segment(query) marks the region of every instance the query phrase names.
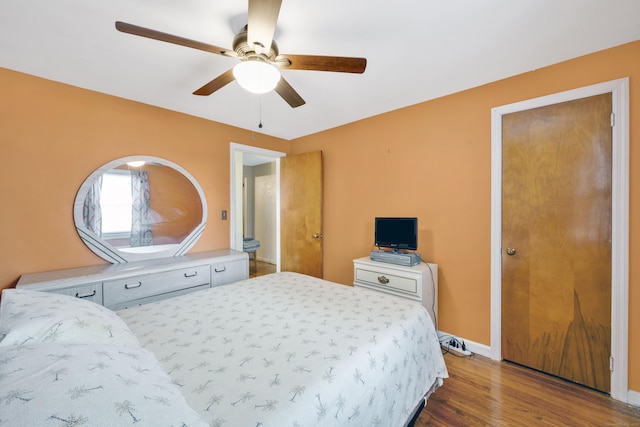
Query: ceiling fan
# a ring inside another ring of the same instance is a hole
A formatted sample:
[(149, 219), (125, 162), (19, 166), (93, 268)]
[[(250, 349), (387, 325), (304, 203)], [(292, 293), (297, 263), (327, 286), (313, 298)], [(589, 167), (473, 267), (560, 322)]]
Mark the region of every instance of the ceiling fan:
[[(184, 46), (220, 55), (240, 59), (240, 63), (195, 91), (194, 95), (208, 96), (236, 79), (245, 89), (258, 93), (264, 93), (274, 89), (292, 108), (304, 105), (305, 101), (281, 75), (278, 69), (326, 71), (352, 73), (364, 73), (367, 62), (365, 58), (280, 54), (276, 43), (273, 38), (282, 0), (248, 0), (248, 22), (243, 31), (235, 36), (232, 45), (233, 49), (227, 49), (119, 21), (115, 23), (116, 29), (121, 32)], [(245, 73), (254, 73), (258, 81), (247, 79)], [(273, 81), (267, 83), (270, 74)]]

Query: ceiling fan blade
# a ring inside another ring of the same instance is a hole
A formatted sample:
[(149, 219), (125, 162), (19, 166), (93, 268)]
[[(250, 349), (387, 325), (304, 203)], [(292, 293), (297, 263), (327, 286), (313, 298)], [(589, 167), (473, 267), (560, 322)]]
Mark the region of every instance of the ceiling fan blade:
[(299, 107), (305, 104), (304, 100), (282, 76), (274, 90), (293, 108)]
[(253, 47), (256, 53), (268, 53), (270, 49), (275, 31), (282, 0), (249, 0), (248, 7), (247, 41), (251, 47)]
[(237, 57), (236, 52), (231, 49), (226, 49), (212, 45), (173, 35), (154, 30), (123, 22), (117, 21), (115, 24), (117, 30), (126, 33), (161, 41), (192, 48), (220, 55), (231, 57)]
[(293, 55), (279, 55), (274, 63), (278, 68), (289, 69), (323, 71), (352, 73), (356, 73), (360, 74), (364, 72), (366, 68), (367, 62), (366, 58), (339, 57), (331, 56), (294, 55)]
[(236, 79), (233, 74), (233, 69), (230, 69), (214, 79), (194, 92), (192, 93), (195, 95), (206, 96), (210, 95), (219, 89), (223, 87)]

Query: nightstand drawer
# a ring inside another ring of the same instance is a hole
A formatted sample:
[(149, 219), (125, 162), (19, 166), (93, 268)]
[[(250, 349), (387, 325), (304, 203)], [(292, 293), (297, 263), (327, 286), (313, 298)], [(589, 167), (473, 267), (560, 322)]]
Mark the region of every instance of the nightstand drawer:
[(383, 272), (361, 268), (356, 268), (355, 273), (355, 280), (360, 283), (373, 285), (392, 289), (398, 291), (409, 293), (414, 295), (418, 293), (418, 280), (414, 278), (397, 276), (387, 272)]
[(123, 305), (121, 303), (131, 302), (131, 305), (137, 305), (136, 300), (163, 294), (182, 289), (192, 288), (198, 286), (211, 284), (210, 265), (200, 266), (144, 275), (134, 276), (124, 279), (120, 279), (103, 282), (103, 293), (104, 305), (110, 308)]

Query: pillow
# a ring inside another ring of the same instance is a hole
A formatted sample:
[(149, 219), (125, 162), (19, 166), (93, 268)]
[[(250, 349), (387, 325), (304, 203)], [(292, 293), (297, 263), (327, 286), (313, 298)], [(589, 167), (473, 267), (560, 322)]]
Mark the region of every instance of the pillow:
[(0, 424), (18, 426), (76, 425), (89, 426), (117, 426), (134, 425), (140, 427), (209, 427), (204, 421), (186, 402), (180, 392), (160, 366), (154, 355), (146, 349), (103, 344), (83, 344), (39, 343), (31, 345), (0, 347), (0, 420)]
[(13, 345), (21, 345), (39, 342), (102, 343), (136, 346), (140, 346), (138, 340), (123, 320), (112, 311), (93, 302), (62, 294), (16, 289), (5, 289), (2, 293), (0, 308), (0, 346)]

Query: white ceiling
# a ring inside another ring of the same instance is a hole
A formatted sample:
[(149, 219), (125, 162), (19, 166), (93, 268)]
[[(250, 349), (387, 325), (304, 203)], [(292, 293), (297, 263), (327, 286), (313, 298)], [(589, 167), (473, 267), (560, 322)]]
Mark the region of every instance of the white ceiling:
[(260, 96), (247, 93), (234, 82), (205, 98), (191, 93), (237, 63), (235, 59), (121, 33), (113, 25), (118, 20), (231, 49), (233, 36), (246, 24), (248, 0), (4, 0), (0, 3), (0, 66), (29, 74), (287, 139), (292, 139), (494, 81), (624, 43), (640, 39), (640, 0), (323, 0), (283, 0), (275, 36), (281, 53), (365, 57), (369, 61), (364, 75), (312, 71), (284, 70), (283, 76), (307, 102), (294, 110), (273, 92)]

